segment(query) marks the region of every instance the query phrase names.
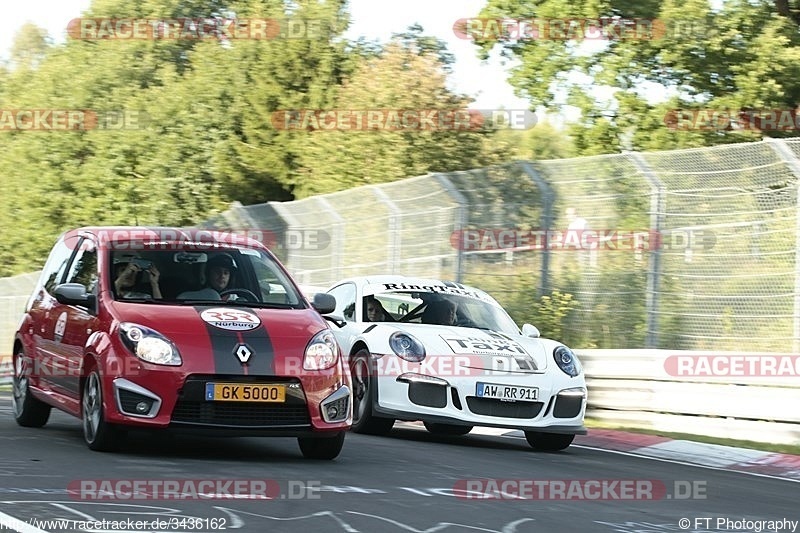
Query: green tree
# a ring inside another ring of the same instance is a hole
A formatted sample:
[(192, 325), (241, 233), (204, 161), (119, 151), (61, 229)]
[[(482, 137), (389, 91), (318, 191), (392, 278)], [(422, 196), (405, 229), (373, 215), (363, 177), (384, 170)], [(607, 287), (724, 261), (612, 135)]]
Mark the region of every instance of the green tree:
[[(342, 36), (349, 23), (345, 0), (297, 0), (291, 12), (293, 20), (307, 20), (308, 35), (303, 39), (277, 39), (259, 42), (237, 42), (233, 44), (231, 60), (236, 66), (237, 72), (234, 83), (243, 97), (236, 129), (238, 141), (230, 146), (229, 157), (237, 160), (230, 182), (239, 200), (246, 204), (291, 198), (303, 185), (304, 176), (300, 161), (306, 148), (304, 140), (276, 127), (273, 122), (286, 111), (298, 109), (326, 109), (331, 107), (342, 79), (351, 72), (354, 65), (349, 58), (349, 46)], [(243, 2), (249, 6), (242, 11), (245, 16), (264, 12), (259, 9), (265, 2)], [(276, 196), (276, 184), (283, 188), (283, 194)], [(282, 15), (283, 9), (271, 15)]]
[(16, 68), (31, 68), (37, 65), (44, 57), (51, 43), (47, 31), (29, 22), (21, 27), (16, 34), (10, 52), (10, 62)]
[[(405, 128), (399, 122), (395, 128), (325, 131), (296, 131), (292, 133), (296, 142), (304, 144), (301, 160), (302, 168), (295, 192), (298, 197), (340, 190), (360, 185), (383, 183), (428, 173), (476, 168), (500, 160), (494, 152), (503, 151), (486, 141), (492, 132), (491, 127), (482, 127), (478, 121), (474, 127), (413, 127)], [(421, 34), (420, 29), (412, 27), (407, 33), (400, 34), (384, 46), (378, 55), (364, 58), (353, 74), (343, 82), (330, 109), (362, 111), (367, 110), (437, 110), (443, 113), (467, 109), (471, 100), (450, 90), (447, 86), (448, 56), (434, 40)]]
[[(722, 111), (749, 108), (794, 109), (800, 99), (800, 33), (798, 29), (798, 2), (793, 0), (759, 1), (730, 0), (717, 5), (705, 0), (667, 0), (663, 2), (637, 2), (617, 0), (576, 4), (567, 0), (490, 0), (480, 16), (489, 18), (540, 19), (552, 18), (556, 20), (538, 39), (498, 41), (494, 31), (476, 33), (484, 57), (497, 45), (505, 56), (520, 60), (509, 81), (529, 98), (532, 107), (543, 106), (559, 111), (569, 104), (580, 108), (582, 116), (572, 133), (580, 154), (617, 152), (622, 149), (663, 149), (751, 140), (763, 134), (757, 131), (713, 128), (694, 130), (670, 129), (665, 122), (670, 110), (714, 109)], [(601, 44), (585, 42), (579, 29), (565, 37), (555, 34), (559, 22), (570, 18), (597, 19), (603, 17), (631, 21), (635, 38), (610, 38)], [(654, 102), (650, 95), (658, 85), (667, 89), (668, 102)], [(781, 135), (765, 131), (763, 135)]]
[[(23, 226), (0, 245), (0, 257), (7, 259), (0, 275), (37, 269), (56, 235), (66, 228), (84, 224), (193, 224), (207, 218), (235, 200), (250, 203), (291, 198), (291, 174), (302, 146), (270, 126), (272, 110), (326, 103), (338, 84), (340, 71), (346, 71), (353, 64), (347, 56), (353, 49), (339, 37), (348, 23), (343, 0), (290, 2), (283, 0), (154, 0), (132, 3), (121, 0), (95, 0), (85, 16), (117, 18), (139, 17), (152, 19), (224, 17), (285, 19), (288, 15), (320, 22), (317, 33), (296, 39), (246, 40), (191, 39), (93, 40), (74, 35), (65, 44), (50, 47), (23, 66), (0, 71), (2, 107), (6, 109), (48, 109), (87, 110), (102, 121), (122, 111), (141, 120), (138, 124), (127, 122), (119, 129), (98, 128), (87, 131), (0, 132), (0, 166), (6, 194), (0, 197), (0, 222), (6, 227)], [(19, 51), (39, 48), (20, 44)], [(21, 34), (30, 43), (31, 30)]]

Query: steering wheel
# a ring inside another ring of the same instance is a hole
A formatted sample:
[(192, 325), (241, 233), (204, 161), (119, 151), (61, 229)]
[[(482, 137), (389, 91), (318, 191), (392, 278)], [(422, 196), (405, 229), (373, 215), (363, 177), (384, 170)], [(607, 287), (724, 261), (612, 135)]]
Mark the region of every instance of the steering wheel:
[(247, 289), (241, 288), (235, 288), (222, 291), (220, 294), (221, 299), (225, 299), (224, 297), (232, 294), (236, 294), (237, 296), (241, 296), (247, 301), (258, 302), (259, 300), (258, 296), (251, 291)]

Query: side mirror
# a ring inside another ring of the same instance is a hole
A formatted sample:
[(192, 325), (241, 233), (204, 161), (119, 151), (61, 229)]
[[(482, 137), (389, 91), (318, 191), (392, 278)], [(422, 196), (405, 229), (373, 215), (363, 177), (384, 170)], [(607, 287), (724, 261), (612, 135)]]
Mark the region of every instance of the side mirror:
[(336, 307), (336, 301), (334, 296), (326, 293), (315, 293), (311, 302), (312, 307), (321, 314), (327, 314), (333, 312)]
[(529, 323), (525, 323), (522, 328), (522, 335), (533, 338), (539, 338), (540, 334), (539, 329)]
[(87, 293), (85, 285), (77, 283), (65, 283), (57, 286), (54, 291), (54, 296), (58, 302), (67, 305), (82, 306), (87, 308), (94, 312), (96, 301), (95, 295)]

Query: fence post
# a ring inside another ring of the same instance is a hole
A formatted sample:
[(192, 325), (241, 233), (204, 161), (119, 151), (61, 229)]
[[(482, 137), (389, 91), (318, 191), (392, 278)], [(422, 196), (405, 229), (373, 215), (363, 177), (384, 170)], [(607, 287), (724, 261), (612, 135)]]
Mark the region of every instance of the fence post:
[[(797, 197), (795, 208), (795, 250), (794, 283), (793, 318), (792, 349), (793, 354), (800, 352), (800, 236), (800, 196)], [(783, 139), (765, 137), (766, 145), (771, 147), (785, 163), (796, 179), (800, 179), (800, 162), (789, 147), (788, 147)]]
[[(342, 258), (345, 247), (345, 241), (344, 228), (347, 222), (333, 207), (327, 199), (323, 196), (317, 196), (316, 199), (326, 210), (332, 214), (335, 220), (334, 233), (335, 237), (332, 235), (332, 243), (331, 264), (333, 273), (332, 280), (338, 280), (342, 278), (343, 270), (343, 263)], [(335, 241), (338, 245), (332, 245)]]
[[(289, 229), (298, 228), (299, 224), (296, 218), (287, 207), (284, 203), (278, 202), (268, 202), (274, 209), (277, 215), (283, 220), (285, 228)], [(285, 252), (285, 263), (288, 268), (296, 271), (293, 273), (303, 278), (299, 281), (304, 284), (309, 284), (313, 283), (308, 279), (308, 274), (304, 272), (303, 273), (297, 272), (298, 265), (292, 263), (293, 255), (295, 255), (292, 250), (286, 247)]]
[(379, 199), (383, 203), (387, 205), (390, 214), (388, 222), (389, 242), (389, 247), (387, 261), (393, 275), (397, 272), (397, 268), (402, 259), (401, 248), (402, 250), (402, 240), (401, 236), (402, 226), (402, 212), (394, 201), (393, 202), (386, 192), (377, 185), (371, 186), (373, 192)]
[[(647, 286), (646, 293), (646, 311), (647, 317), (646, 324), (647, 332), (645, 344), (645, 348), (658, 348), (658, 317), (660, 294), (660, 281), (663, 274), (661, 246), (656, 246), (654, 250), (650, 250), (648, 261)], [(649, 183), (651, 187), (650, 226), (659, 236), (663, 234), (666, 202), (664, 185), (649, 166), (641, 153), (631, 151), (625, 153)]]
[[(543, 210), (541, 223), (543, 231), (547, 232), (551, 229), (553, 221), (553, 216), (554, 192), (550, 185), (532, 165), (528, 162), (520, 162), (521, 166), (523, 170), (532, 180), (541, 192), (543, 204)], [(539, 298), (550, 293), (550, 251), (545, 238), (545, 245), (542, 250), (542, 256), (541, 275), (539, 287)]]
[[(438, 173), (432, 175), (441, 185), (445, 190), (456, 202), (458, 206), (454, 223), (455, 227), (454, 231), (458, 236), (468, 223), (467, 214), (468, 202), (464, 195), (459, 191), (447, 177), (448, 176)], [(456, 247), (456, 253), (455, 280), (458, 284), (463, 282), (464, 266), (464, 253), (462, 241)], [(453, 173), (460, 175), (463, 171)]]

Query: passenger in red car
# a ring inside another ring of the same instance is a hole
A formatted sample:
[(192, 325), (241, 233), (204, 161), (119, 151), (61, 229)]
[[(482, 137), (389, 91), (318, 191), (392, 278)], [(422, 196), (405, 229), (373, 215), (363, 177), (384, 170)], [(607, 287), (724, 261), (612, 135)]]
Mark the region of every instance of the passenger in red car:
[[(162, 299), (159, 283), (160, 272), (152, 262), (148, 269), (144, 270), (133, 261), (125, 263), (118, 263), (115, 267), (115, 279), (114, 286), (117, 296), (121, 298), (129, 298), (134, 299), (147, 298)], [(149, 282), (151, 290), (151, 294), (135, 290), (140, 271), (149, 273)]]

